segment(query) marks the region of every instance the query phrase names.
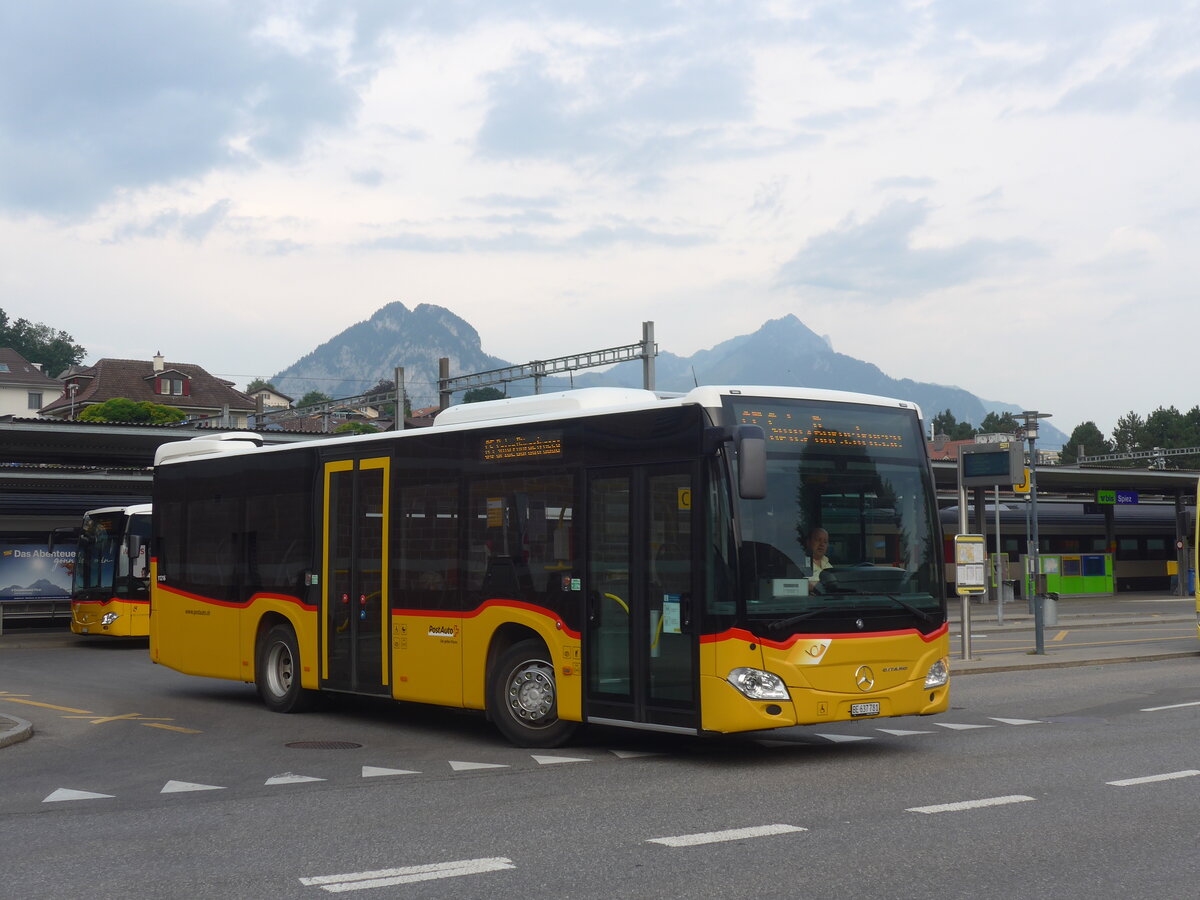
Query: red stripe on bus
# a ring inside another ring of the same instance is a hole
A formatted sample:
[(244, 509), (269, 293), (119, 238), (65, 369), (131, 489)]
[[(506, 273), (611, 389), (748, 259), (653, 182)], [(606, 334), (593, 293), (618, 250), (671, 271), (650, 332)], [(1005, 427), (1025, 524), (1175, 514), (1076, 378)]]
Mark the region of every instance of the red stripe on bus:
[(246, 609), (259, 599), (273, 599), (296, 604), (305, 611), (314, 612), (318, 609), (315, 605), (307, 604), (294, 596), (270, 593), (257, 593), (251, 596), (248, 600), (240, 602), (225, 601), (196, 594), (172, 587), (162, 587), (161, 590), (206, 604), (228, 608)]
[(514, 608), (551, 618), (564, 634), (573, 639), (580, 639), (581, 633), (566, 626), (561, 616), (546, 608), (522, 601), (498, 598), (485, 601), (474, 609), (467, 611), (430, 610), (404, 608), (394, 608), (390, 611), (393, 617), (404, 615), (465, 620), (479, 616), (487, 609), (497, 607)]
[(944, 623), (941, 627), (927, 635), (914, 628), (887, 631), (840, 633), (803, 633), (794, 635), (785, 641), (774, 641), (762, 638), (744, 629), (732, 628), (718, 634), (700, 636), (700, 643), (714, 643), (726, 640), (740, 639), (776, 649), (790, 649), (798, 640), (822, 639), (827, 640), (853, 638), (891, 637), (915, 634), (926, 643), (930, 643), (948, 633), (948, 623)]

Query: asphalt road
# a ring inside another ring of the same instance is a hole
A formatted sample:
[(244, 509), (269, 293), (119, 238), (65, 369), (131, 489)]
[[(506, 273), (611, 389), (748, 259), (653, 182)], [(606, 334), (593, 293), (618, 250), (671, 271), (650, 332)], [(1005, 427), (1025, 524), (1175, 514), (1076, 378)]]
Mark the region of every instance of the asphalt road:
[(258, 704), (252, 687), (191, 678), (149, 664), (143, 644), (26, 639), (17, 649), (0, 641), (0, 711), (33, 721), (35, 737), (0, 751), (0, 897), (315, 897), (338, 891), (371, 898), (486, 897), (1068, 897), (1193, 896), (1200, 869), (1195, 843), (1200, 824), (1200, 681), (1196, 658), (1041, 669), (960, 678), (954, 682), (951, 712), (932, 718), (865, 721), (712, 740), (666, 738), (619, 731), (589, 731), (569, 747), (538, 753), (510, 747), (477, 715), (399, 704), (353, 701), (301, 716), (272, 715)]

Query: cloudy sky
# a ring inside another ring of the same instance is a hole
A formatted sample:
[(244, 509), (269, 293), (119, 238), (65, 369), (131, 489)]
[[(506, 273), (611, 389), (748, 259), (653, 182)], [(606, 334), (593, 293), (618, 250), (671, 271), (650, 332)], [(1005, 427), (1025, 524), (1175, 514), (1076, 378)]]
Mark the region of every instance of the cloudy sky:
[(961, 386), (983, 397), (1051, 412), (1064, 432), (1091, 418), (1107, 433), (1122, 413), (1200, 404), (1200, 363), (1187, 335), (1200, 331), (1195, 289), (1200, 265), (1200, 10), (1194, 0), (960, 0), (769, 2), (339, 0), (210, 2), (11, 0), (0, 4), (0, 309), (69, 331), (90, 356), (192, 361), (238, 382), (272, 374), (390, 301), (444, 305), (477, 327), (486, 351), (516, 363), (636, 342), (651, 319), (661, 348), (686, 356), (790, 313), (852, 355), (892, 375)]

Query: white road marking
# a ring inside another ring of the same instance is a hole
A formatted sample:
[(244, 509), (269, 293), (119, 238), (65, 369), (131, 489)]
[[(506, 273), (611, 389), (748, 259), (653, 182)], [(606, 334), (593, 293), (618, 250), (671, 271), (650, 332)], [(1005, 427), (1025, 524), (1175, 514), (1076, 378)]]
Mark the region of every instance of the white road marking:
[(1105, 783), (1109, 785), (1120, 786), (1131, 786), (1177, 779), (1196, 776), (1200, 775), (1200, 770), (1184, 770), (1176, 772), (1157, 775), (1139, 777), (1107, 782)]
[(421, 774), (418, 771), (369, 766), (364, 765), (362, 768), (362, 778), (397, 775)]
[(1032, 801), (1036, 798), (1024, 795), (1012, 795), (1000, 797), (988, 798), (979, 800), (942, 804), (920, 807), (909, 808), (905, 811), (927, 814), (958, 811)]
[(995, 727), (990, 725), (980, 724), (948, 723), (937, 722), (932, 724), (948, 729), (953, 730), (971, 730)]
[(111, 795), (68, 789), (59, 788), (45, 798), (42, 802), (56, 802), (76, 800), (101, 799), (107, 799), (114, 798), (115, 795)]
[(610, 750), (611, 753), (621, 759), (659, 756), (663, 754), (658, 752), (646, 751)]
[(318, 886), (328, 892), (342, 892), (381, 887), (497, 871), (516, 868), (508, 858), (497, 857), (465, 860), (327, 876), (303, 877), (298, 880), (306, 886)]
[(503, 764), (480, 763), (456, 761), (449, 761), (449, 764), (454, 771), (467, 771), (484, 769), (505, 768), (510, 767)]
[(531, 755), (533, 759), (541, 765), (549, 765), (563, 763), (588, 762), (592, 760), (585, 758), (576, 758), (540, 755)]
[(769, 825), (670, 837), (649, 839), (645, 842), (656, 843), (671, 847), (684, 847), (748, 839), (759, 837), (790, 833), (805, 832), (806, 828), (783, 824)]
[(909, 736), (935, 733), (930, 731), (879, 728), (876, 730), (896, 736)]
[(311, 776), (297, 775), (290, 773), (285, 773), (280, 775), (271, 777), (264, 782), (265, 785), (275, 785), (325, 781), (326, 779)]
[(1200, 701), (1191, 702), (1164, 706), (1140, 709), (1140, 711), (1147, 712), (1159, 711), (1176, 709), (1189, 707), (1200, 706)]
[(224, 787), (195, 783), (183, 782), (174, 780), (170, 780), (165, 784), (160, 793), (169, 793), (199, 791), (218, 790), (226, 789)]
[(1010, 725), (1044, 724), (1039, 720), (1034, 720), (1010, 718), (990, 717), (995, 721)]
[(836, 743), (867, 741), (874, 739), (869, 736), (846, 735), (836, 734), (821, 734), (816, 735)]

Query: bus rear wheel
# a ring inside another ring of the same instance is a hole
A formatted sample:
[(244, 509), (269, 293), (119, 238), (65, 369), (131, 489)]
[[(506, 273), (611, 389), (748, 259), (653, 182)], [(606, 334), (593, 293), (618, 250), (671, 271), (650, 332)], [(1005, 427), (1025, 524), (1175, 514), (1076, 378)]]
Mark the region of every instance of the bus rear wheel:
[(489, 711), (491, 719), (504, 736), (517, 746), (541, 748), (556, 747), (566, 742), (574, 732), (576, 724), (558, 719), (555, 671), (545, 647), (540, 640), (530, 639), (515, 644), (502, 655), (495, 666), (489, 687)]
[(302, 712), (311, 705), (312, 693), (301, 688), (300, 654), (295, 633), (290, 625), (281, 623), (271, 627), (259, 641), (256, 654), (255, 680), (258, 693), (263, 703), (272, 711), (283, 713)]

